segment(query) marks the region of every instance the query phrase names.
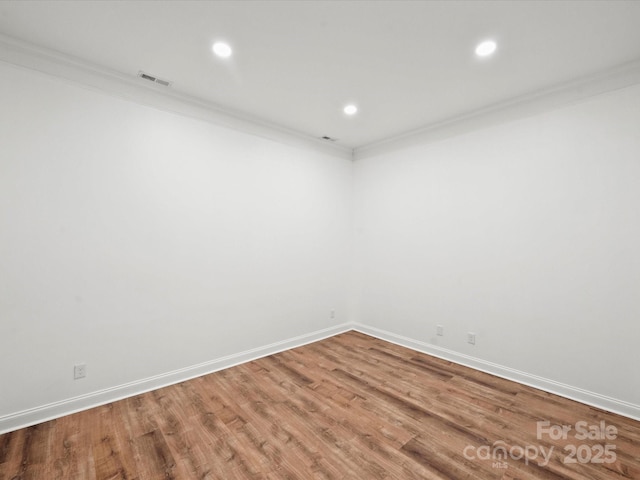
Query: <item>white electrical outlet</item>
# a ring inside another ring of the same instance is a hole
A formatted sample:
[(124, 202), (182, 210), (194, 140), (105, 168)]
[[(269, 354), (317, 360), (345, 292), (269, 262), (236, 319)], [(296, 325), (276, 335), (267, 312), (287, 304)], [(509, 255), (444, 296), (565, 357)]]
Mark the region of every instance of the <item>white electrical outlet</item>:
[(439, 336), (443, 336), (443, 326), (441, 325), (437, 325), (437, 335)]
[(76, 364), (78, 365), (74, 365), (74, 379), (78, 379), (85, 378), (86, 376), (86, 364)]
[(468, 332), (468, 340), (467, 340), (469, 344), (475, 345), (476, 341), (476, 334), (471, 332)]
[(330, 318), (333, 319), (335, 318), (335, 312), (336, 311), (332, 310), (330, 312)]

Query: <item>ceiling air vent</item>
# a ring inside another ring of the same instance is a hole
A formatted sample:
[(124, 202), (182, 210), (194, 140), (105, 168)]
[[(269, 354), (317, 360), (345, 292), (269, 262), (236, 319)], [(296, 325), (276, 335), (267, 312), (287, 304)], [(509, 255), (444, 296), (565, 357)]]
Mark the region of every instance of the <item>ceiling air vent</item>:
[(141, 78), (167, 87), (171, 85), (171, 82), (157, 78), (157, 77), (147, 74), (141, 71), (137, 75)]

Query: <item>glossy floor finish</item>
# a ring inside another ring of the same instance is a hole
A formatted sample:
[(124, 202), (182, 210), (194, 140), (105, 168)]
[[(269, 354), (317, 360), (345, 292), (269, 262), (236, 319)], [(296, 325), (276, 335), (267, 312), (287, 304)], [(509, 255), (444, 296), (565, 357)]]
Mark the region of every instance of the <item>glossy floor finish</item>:
[(449, 479), (640, 479), (640, 423), (354, 332), (348, 333), (145, 394), (0, 436), (0, 479), (75, 479), (90, 480), (135, 479)]

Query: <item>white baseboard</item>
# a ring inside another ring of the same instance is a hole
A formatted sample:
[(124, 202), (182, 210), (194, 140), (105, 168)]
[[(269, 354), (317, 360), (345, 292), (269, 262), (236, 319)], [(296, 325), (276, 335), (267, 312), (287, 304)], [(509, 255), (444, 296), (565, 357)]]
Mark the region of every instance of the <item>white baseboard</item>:
[(52, 403), (0, 417), (0, 434), (26, 427), (74, 413), (181, 382), (250, 361), (320, 340), (352, 330), (352, 324), (343, 324), (234, 354), (148, 378)]
[(470, 356), (424, 342), (399, 335), (380, 329), (354, 322), (353, 329), (362, 333), (405, 347), (484, 372), (529, 386), (614, 413), (640, 421), (640, 405), (634, 404), (589, 391), (517, 370)]
[(211, 373), (286, 350), (294, 348), (352, 330), (357, 331), (405, 347), (548, 392), (640, 421), (640, 406), (500, 365), (373, 327), (357, 323), (346, 323), (220, 358), (163, 374), (41, 406), (0, 417), (0, 434), (12, 431), (150, 391)]

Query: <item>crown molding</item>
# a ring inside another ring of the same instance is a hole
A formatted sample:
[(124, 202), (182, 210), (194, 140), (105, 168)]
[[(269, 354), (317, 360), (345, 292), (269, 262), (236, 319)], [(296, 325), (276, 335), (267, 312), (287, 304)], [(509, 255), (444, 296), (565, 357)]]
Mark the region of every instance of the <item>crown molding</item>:
[(343, 158), (358, 160), (467, 133), (476, 130), (520, 119), (581, 102), (589, 98), (635, 85), (640, 83), (640, 59), (633, 61), (587, 76), (530, 93), (372, 143), (352, 148), (325, 141), (242, 112), (235, 111), (207, 101), (141, 80), (137, 76), (124, 74), (81, 59), (0, 34), (0, 61), (60, 78), (95, 90), (157, 109), (205, 121), (288, 145), (304, 147)]
[(484, 128), (528, 117), (581, 102), (589, 98), (640, 84), (640, 59), (633, 61), (587, 76), (530, 93), (495, 104), (391, 137), (355, 148), (353, 154), (355, 160), (364, 159), (393, 151), (448, 138)]
[(16, 66), (53, 76), (81, 86), (146, 106), (204, 121), (288, 145), (308, 148), (332, 155), (351, 160), (353, 156), (353, 150), (349, 147), (334, 144), (256, 117), (226, 108), (174, 90), (145, 81), (134, 75), (128, 75), (115, 70), (106, 68), (79, 58), (29, 43), (0, 33), (0, 61)]

